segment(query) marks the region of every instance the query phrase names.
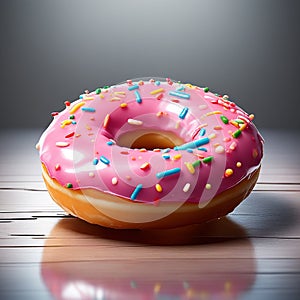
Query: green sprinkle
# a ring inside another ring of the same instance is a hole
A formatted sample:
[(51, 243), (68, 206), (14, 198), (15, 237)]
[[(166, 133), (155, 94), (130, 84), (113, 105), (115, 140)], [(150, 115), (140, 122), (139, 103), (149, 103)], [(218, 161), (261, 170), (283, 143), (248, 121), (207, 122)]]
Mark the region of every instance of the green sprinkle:
[(209, 157), (205, 157), (203, 160), (203, 163), (209, 163), (213, 160), (213, 156), (208, 156)]
[(74, 115), (70, 115), (69, 119), (75, 119), (75, 116)]
[(244, 124), (244, 121), (239, 119), (235, 119), (234, 121), (239, 124)]
[(110, 87), (107, 85), (102, 88), (107, 89)]
[(72, 183), (67, 183), (66, 186), (68, 188), (73, 188), (73, 187)]
[(197, 160), (193, 162), (192, 165), (194, 167), (196, 167), (200, 165), (201, 163), (201, 161), (199, 160)]
[(101, 89), (99, 88), (98, 87), (95, 91), (96, 94), (100, 94), (101, 93)]
[(223, 115), (219, 117), (221, 118), (221, 119), (224, 124), (228, 124), (229, 121), (228, 118)]
[(232, 134), (233, 137), (236, 138), (239, 136), (241, 136), (239, 135), (243, 132), (239, 129), (234, 132)]
[(207, 87), (203, 88), (203, 90), (204, 92), (208, 92), (210, 90), (208, 89), (210, 88)]

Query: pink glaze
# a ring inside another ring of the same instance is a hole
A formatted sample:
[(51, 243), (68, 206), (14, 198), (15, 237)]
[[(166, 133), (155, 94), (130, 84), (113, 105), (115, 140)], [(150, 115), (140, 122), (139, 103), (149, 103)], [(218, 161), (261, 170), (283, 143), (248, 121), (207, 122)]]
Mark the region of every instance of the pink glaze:
[[(161, 82), (151, 80), (122, 84), (101, 89), (101, 93), (92, 92), (81, 96), (82, 99), (75, 101), (61, 112), (55, 115), (53, 120), (39, 140), (40, 157), (51, 177), (55, 179), (62, 185), (74, 189), (91, 188), (139, 202), (154, 203), (159, 201), (200, 203), (204, 205), (216, 195), (234, 186), (259, 167), (263, 153), (263, 140), (252, 122), (252, 116), (250, 116), (226, 97), (218, 96), (201, 88), (187, 84), (176, 83), (169, 80)], [(201, 146), (180, 150), (182, 147), (171, 149), (158, 149), (151, 151), (121, 147), (116, 144), (121, 134), (142, 129), (161, 131), (170, 131), (181, 137), (186, 143), (209, 138), (208, 143)], [(162, 178), (158, 173), (179, 168), (179, 172)], [(187, 99), (171, 94), (178, 89)], [(207, 163), (205, 158), (213, 156), (213, 160)], [(141, 122), (128, 123), (128, 119), (132, 119)], [(186, 115), (182, 116), (184, 108), (188, 108)], [(161, 185), (162, 191), (157, 191), (157, 184)], [(74, 113), (70, 112), (77, 105), (78, 109)], [(158, 88), (163, 90), (153, 94)], [(129, 90), (136, 85), (137, 89)]]

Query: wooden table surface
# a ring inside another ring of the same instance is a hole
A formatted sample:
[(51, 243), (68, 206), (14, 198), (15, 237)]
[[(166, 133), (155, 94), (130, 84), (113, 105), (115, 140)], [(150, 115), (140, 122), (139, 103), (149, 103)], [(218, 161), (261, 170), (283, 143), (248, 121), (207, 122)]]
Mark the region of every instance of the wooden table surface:
[(181, 299), (300, 299), (300, 141), (298, 132), (262, 131), (266, 143), (262, 171), (259, 181), (251, 195), (229, 216), (200, 226), (162, 231), (113, 230), (91, 225), (68, 215), (53, 202), (48, 194), (42, 181), (39, 160), (35, 146), (41, 131), (37, 130), (10, 130), (0, 132), (0, 238), (0, 299), (144, 299), (176, 300)]

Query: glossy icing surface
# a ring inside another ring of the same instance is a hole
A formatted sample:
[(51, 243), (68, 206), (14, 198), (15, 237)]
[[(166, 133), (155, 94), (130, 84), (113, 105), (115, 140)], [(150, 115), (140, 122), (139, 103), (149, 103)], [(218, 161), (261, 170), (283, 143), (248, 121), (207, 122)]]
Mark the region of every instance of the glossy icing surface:
[[(130, 82), (103, 88), (81, 95), (79, 100), (66, 104), (66, 108), (61, 113), (53, 113), (53, 121), (42, 135), (39, 142), (40, 157), (51, 177), (56, 179), (60, 184), (72, 189), (80, 189), (91, 188), (122, 197), (131, 201), (151, 203), (162, 201), (198, 203), (203, 206), (217, 194), (237, 184), (260, 165), (263, 153), (263, 140), (252, 121), (253, 117), (245, 112), (225, 96), (220, 96), (210, 92), (207, 88), (202, 88), (188, 84), (177, 83), (168, 79), (164, 81), (153, 80)], [(123, 134), (140, 132), (141, 135), (143, 131), (169, 133), (174, 134), (184, 141), (183, 145), (178, 145), (172, 148), (147, 150), (143, 148), (135, 149), (117, 145)]]

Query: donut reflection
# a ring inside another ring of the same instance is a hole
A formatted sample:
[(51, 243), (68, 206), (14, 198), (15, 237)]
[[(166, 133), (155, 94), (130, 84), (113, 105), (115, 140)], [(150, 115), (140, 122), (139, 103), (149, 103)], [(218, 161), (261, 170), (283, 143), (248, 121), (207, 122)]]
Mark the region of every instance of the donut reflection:
[(255, 279), (255, 272), (256, 268), (252, 244), (245, 236), (245, 232), (243, 228), (226, 217), (209, 223), (205, 227), (198, 225), (177, 229), (157, 231), (117, 230), (107, 229), (89, 224), (74, 218), (67, 218), (60, 221), (52, 230), (45, 244), (41, 268), (41, 275), (44, 282), (54, 299), (100, 299), (104, 300), (153, 299), (159, 300), (188, 299), (237, 299), (250, 289)]

